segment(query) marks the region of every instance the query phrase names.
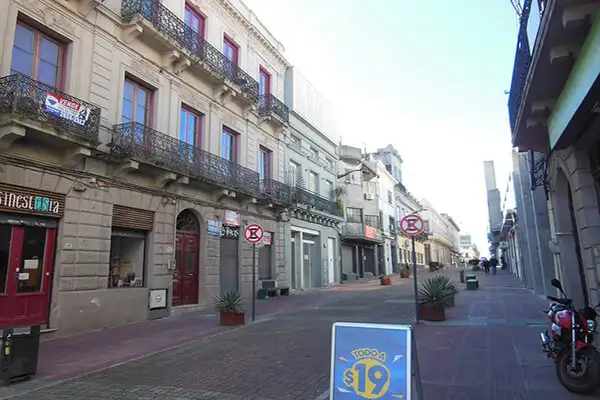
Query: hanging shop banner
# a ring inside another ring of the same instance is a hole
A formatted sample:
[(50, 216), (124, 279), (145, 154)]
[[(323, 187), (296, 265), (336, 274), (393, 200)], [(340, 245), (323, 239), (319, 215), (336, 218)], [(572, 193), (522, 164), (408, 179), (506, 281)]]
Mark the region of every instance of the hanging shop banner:
[(221, 225), (219, 221), (220, 220), (208, 220), (207, 227), (209, 236), (214, 236), (219, 237), (221, 233)]
[(332, 333), (331, 366), (330, 400), (358, 399), (411, 399), (412, 347), (411, 339), (412, 330), (409, 325), (397, 325), (336, 322), (333, 326)]
[(373, 227), (366, 225), (365, 226), (365, 237), (373, 239), (376, 239), (376, 229)]
[(45, 111), (53, 115), (73, 122), (84, 127), (89, 117), (90, 109), (79, 103), (66, 99), (61, 96), (47, 91), (44, 106)]
[(239, 239), (240, 235), (240, 229), (237, 227), (232, 227), (222, 224), (224, 225), (221, 225), (220, 233), (220, 237), (226, 239)]
[(224, 219), (223, 224), (228, 226), (239, 227), (240, 225), (240, 220), (241, 218), (240, 213), (230, 210), (225, 210), (224, 215)]

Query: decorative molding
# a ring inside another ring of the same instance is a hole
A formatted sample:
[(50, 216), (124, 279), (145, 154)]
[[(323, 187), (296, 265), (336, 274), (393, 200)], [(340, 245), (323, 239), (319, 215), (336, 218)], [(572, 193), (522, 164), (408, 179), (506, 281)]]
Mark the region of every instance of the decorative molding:
[(76, 24), (72, 21), (50, 6), (39, 0), (17, 0), (17, 3), (21, 4), (25, 11), (29, 11), (33, 13), (47, 26), (54, 28), (59, 28), (59, 30), (74, 36), (76, 32)]
[(156, 86), (160, 86), (159, 71), (152, 66), (150, 64), (140, 60), (132, 60), (126, 65), (137, 74), (139, 78), (147, 81), (156, 85)]

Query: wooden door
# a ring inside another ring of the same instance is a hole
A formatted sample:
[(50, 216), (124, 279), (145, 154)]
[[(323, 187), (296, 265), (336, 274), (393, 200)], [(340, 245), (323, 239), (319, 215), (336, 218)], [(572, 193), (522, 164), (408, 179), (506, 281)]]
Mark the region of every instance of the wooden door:
[(199, 225), (195, 216), (188, 210), (184, 210), (178, 217), (177, 221), (176, 244), (176, 267), (173, 274), (172, 306), (190, 305), (198, 303), (199, 278), (199, 246), (200, 240)]
[[(39, 325), (47, 323), (53, 271), (56, 233), (56, 229), (30, 226), (2, 226), (0, 236), (10, 238), (8, 246), (0, 245), (0, 271), (5, 269), (4, 277), (0, 276), (0, 284), (5, 281), (0, 291), (0, 327), (5, 326)], [(8, 257), (2, 254), (5, 247), (8, 247)], [(4, 264), (8, 268), (3, 268)]]

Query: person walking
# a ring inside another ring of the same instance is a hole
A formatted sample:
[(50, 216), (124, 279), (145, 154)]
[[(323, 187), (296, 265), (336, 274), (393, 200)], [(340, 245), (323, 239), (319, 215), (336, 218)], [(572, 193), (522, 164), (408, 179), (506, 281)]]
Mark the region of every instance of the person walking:
[(485, 258), (482, 262), (482, 266), (486, 275), (488, 275), (490, 270), (490, 262), (486, 259)]
[(496, 257), (492, 257), (489, 262), (489, 263), (491, 267), (492, 273), (494, 276), (497, 272), (497, 268), (499, 264), (498, 260)]

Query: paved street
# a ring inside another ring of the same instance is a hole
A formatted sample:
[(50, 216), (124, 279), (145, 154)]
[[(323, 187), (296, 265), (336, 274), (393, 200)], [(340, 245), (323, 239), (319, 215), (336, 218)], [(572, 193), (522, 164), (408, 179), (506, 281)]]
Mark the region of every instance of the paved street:
[[(389, 287), (378, 286), (377, 282), (342, 286), (328, 290), (294, 296), (287, 299), (293, 306), (279, 308), (276, 313), (265, 313), (261, 321), (239, 329), (206, 332), (203, 336), (179, 347), (63, 382), (56, 378), (41, 377), (31, 382), (13, 386), (9, 392), (0, 388), (0, 395), (17, 399), (207, 399), (240, 400), (296, 399), (309, 400), (319, 398), (329, 387), (330, 325), (335, 321), (406, 323), (413, 319), (412, 286), (409, 280), (395, 279), (394, 285)], [(447, 312), (447, 321), (440, 324), (425, 324), (415, 327), (420, 365), (426, 400), (466, 399), (525, 399), (564, 400), (580, 398), (569, 394), (557, 383), (552, 363), (539, 351), (538, 332), (546, 325), (541, 311), (547, 303), (523, 287), (507, 272), (494, 276), (481, 277), (481, 289), (476, 292), (461, 292), (456, 301), (456, 306)], [(421, 272), (423, 277), (432, 276), (430, 272)], [(457, 271), (443, 272), (454, 277)], [(35, 390), (36, 385), (50, 385)]]

